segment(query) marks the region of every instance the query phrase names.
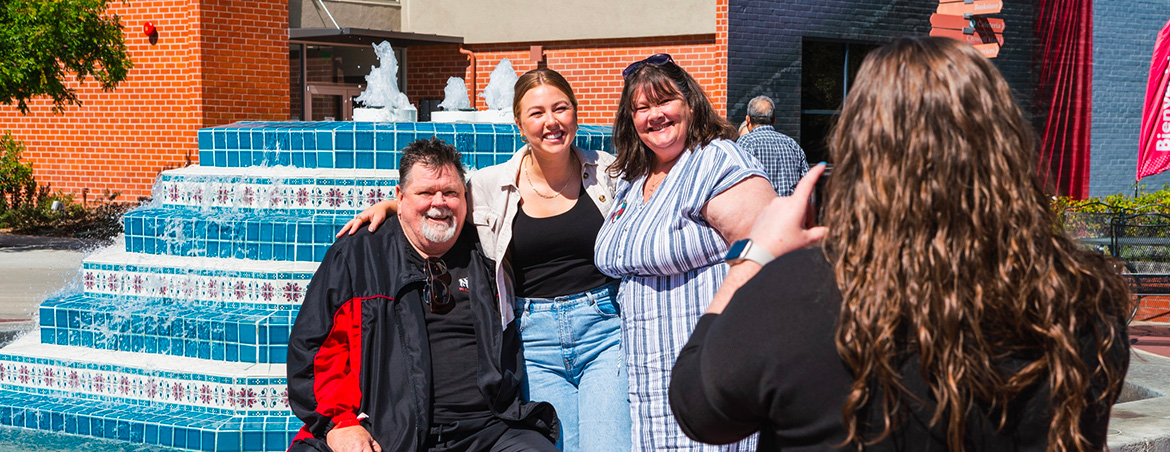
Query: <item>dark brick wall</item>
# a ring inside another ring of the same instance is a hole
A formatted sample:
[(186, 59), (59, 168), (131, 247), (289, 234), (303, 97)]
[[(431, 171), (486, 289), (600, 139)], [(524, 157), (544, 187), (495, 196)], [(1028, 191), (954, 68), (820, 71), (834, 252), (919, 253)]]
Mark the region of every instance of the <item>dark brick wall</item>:
[[(799, 140), (800, 126), (800, 83), (802, 38), (851, 42), (883, 43), (902, 36), (924, 35), (930, 32), (929, 18), (938, 4), (934, 1), (907, 0), (729, 0), (728, 116), (736, 125), (745, 117), (747, 101), (758, 95), (769, 95), (777, 104), (776, 129)], [(1032, 1), (1007, 0), (1002, 13), (994, 16), (1005, 19), (1005, 45), (995, 62), (1013, 87), (1025, 111), (1030, 111), (1033, 80), (1031, 65), (1034, 49)]]
[[(1092, 197), (1120, 193), (1133, 193), (1133, 183), (1136, 172), (1141, 117), (1151, 57), (1157, 34), (1170, 16), (1170, 4), (1164, 0), (1095, 0), (1094, 5), (1093, 44), (1093, 81), (1090, 180), (1089, 190)], [(1149, 189), (1157, 189), (1170, 181), (1170, 172), (1144, 178), (1141, 183)]]

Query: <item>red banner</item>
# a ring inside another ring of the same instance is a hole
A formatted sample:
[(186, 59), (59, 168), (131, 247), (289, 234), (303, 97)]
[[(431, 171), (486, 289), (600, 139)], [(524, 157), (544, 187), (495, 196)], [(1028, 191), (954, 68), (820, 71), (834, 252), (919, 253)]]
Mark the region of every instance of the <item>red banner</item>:
[(1137, 172), (1135, 179), (1140, 181), (1143, 177), (1160, 173), (1170, 168), (1170, 91), (1166, 88), (1170, 80), (1170, 65), (1167, 60), (1170, 56), (1170, 21), (1168, 21), (1159, 34), (1155, 43), (1147, 87), (1140, 134)]

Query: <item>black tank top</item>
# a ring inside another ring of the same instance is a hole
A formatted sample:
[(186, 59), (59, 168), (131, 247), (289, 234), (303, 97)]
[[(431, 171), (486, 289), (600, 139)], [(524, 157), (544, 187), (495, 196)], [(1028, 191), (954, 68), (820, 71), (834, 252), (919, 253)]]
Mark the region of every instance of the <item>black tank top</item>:
[(551, 298), (579, 293), (605, 284), (613, 280), (598, 270), (594, 263), (594, 247), (597, 235), (604, 220), (602, 215), (582, 186), (576, 203), (570, 210), (555, 216), (544, 218), (535, 218), (528, 216), (521, 207), (514, 219), (511, 246), (516, 296), (530, 298)]

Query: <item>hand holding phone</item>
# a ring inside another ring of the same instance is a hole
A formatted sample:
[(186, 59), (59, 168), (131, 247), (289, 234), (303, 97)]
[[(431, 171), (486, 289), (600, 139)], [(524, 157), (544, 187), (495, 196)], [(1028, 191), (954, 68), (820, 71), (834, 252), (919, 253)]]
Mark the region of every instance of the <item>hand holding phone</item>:
[(809, 203), (818, 179), (826, 169), (825, 165), (817, 164), (799, 182), (791, 196), (775, 198), (767, 205), (756, 219), (749, 236), (754, 244), (765, 247), (773, 257), (820, 242), (828, 229), (822, 226), (809, 225), (805, 222), (815, 219), (815, 209)]
[(831, 175), (833, 168), (831, 164), (825, 164), (824, 172), (820, 174), (816, 181), (812, 191), (808, 199), (808, 206), (804, 223), (805, 227), (821, 226), (824, 225), (824, 209), (827, 199), (827, 195), (826, 186)]

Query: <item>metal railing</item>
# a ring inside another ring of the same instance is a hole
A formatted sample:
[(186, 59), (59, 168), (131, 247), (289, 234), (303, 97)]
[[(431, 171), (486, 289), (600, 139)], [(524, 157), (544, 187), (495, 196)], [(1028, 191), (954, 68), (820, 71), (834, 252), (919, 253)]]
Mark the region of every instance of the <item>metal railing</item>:
[(1154, 295), (1170, 296), (1170, 215), (1164, 206), (1144, 206), (1128, 209), (1101, 204), (1097, 206), (1090, 204), (1080, 207), (1090, 211), (1065, 212), (1063, 216), (1065, 232), (1086, 247), (1113, 256), (1125, 265), (1122, 274), (1132, 294), (1139, 298), (1130, 316), (1131, 321), (1135, 316), (1142, 297)]

